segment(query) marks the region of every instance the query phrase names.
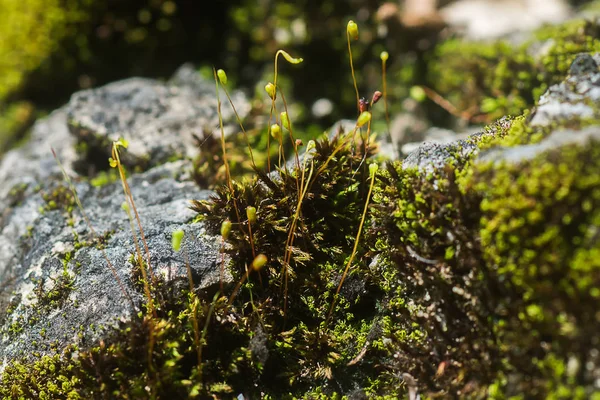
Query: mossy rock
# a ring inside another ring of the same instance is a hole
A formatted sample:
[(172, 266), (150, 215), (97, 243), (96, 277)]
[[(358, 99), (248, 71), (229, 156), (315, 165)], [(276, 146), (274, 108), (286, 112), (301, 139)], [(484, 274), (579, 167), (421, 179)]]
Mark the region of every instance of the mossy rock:
[[(150, 295), (142, 294), (143, 279), (130, 271), (138, 313), (88, 342), (84, 333), (77, 339), (86, 346), (76, 352), (64, 342), (44, 349), (48, 356), (36, 361), (27, 355), (10, 359), (0, 382), (0, 394), (6, 397), (42, 396), (48, 392), (57, 398), (160, 398), (174, 395), (184, 398), (238, 397), (291, 398), (399, 398), (419, 394), (424, 397), (499, 398), (521, 395), (543, 398), (591, 397), (597, 390), (598, 352), (598, 239), (600, 188), (597, 110), (599, 70), (576, 66), (567, 80), (551, 88), (531, 114), (502, 119), (464, 141), (421, 149), (411, 158), (390, 163), (376, 158), (352, 129), (310, 144), (308, 153), (270, 172), (257, 169), (255, 179), (218, 186), (212, 199), (192, 203), (211, 238), (221, 231), (220, 251), (230, 255), (212, 263), (208, 271), (214, 276), (228, 268), (236, 284), (198, 288), (193, 276), (169, 286), (161, 279), (151, 281)], [(169, 251), (162, 232), (154, 232), (155, 245), (163, 254)], [(20, 335), (28, 326), (4, 324), (8, 335)], [(143, 180), (132, 178), (133, 192), (144, 187)], [(51, 312), (62, 303), (58, 295), (45, 311)], [(70, 294), (77, 291), (77, 276), (74, 286), (65, 278)], [(146, 189), (145, 199), (150, 203), (156, 194)], [(552, 102), (566, 106), (552, 114)], [(369, 172), (371, 162), (379, 166), (377, 173)], [(268, 262), (258, 265), (255, 260), (262, 255)], [(97, 190), (114, 190), (118, 183)], [(197, 262), (204, 253), (194, 252)], [(10, 303), (7, 315), (16, 311)]]
[(518, 116), (532, 106), (548, 87), (561, 81), (568, 74), (570, 66), (577, 54), (585, 52), (592, 53), (600, 50), (600, 28), (597, 21), (576, 20), (560, 25), (543, 28), (536, 32), (532, 38), (521, 44), (514, 44), (508, 41), (492, 42), (465, 42), (459, 39), (448, 40), (437, 47), (429, 63), (429, 75), (427, 79), (432, 88), (448, 99), (457, 108), (474, 118), (484, 116), (486, 120), (493, 120), (506, 115)]

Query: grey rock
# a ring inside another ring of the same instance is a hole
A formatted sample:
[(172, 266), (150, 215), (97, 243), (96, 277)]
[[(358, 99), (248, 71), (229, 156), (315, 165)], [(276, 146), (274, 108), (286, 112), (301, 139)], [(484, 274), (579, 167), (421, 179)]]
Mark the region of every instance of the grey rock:
[[(40, 184), (60, 176), (60, 170), (50, 150), (54, 148), (57, 154), (61, 158), (66, 169), (72, 173), (71, 165), (77, 157), (73, 148), (75, 140), (69, 133), (66, 124), (66, 114), (64, 109), (59, 109), (34, 125), (30, 139), (24, 146), (6, 153), (0, 162), (0, 290), (2, 293), (2, 284), (7, 281), (7, 271), (22, 258), (21, 250), (19, 246), (19, 238), (25, 234), (39, 216), (39, 208), (44, 204), (41, 195), (37, 194)], [(18, 211), (13, 210), (17, 207)]]
[(496, 136), (499, 129), (504, 130), (508, 129), (513, 122), (506, 117), (499, 120), (494, 124), (489, 126), (485, 130), (474, 133), (463, 139), (459, 139), (442, 143), (437, 143), (427, 142), (422, 144), (408, 155), (404, 160), (402, 165), (403, 169), (416, 168), (422, 173), (427, 174), (437, 171), (443, 171), (444, 167), (449, 164), (456, 165), (463, 165), (479, 153), (478, 142), (487, 136)]
[(570, 68), (570, 75), (579, 75), (581, 74), (598, 72), (598, 66), (594, 59), (591, 55), (586, 53), (583, 53), (578, 55), (572, 64)]
[[(0, 360), (4, 361), (38, 352), (42, 354), (50, 350), (52, 342), (60, 348), (71, 343), (87, 346), (98, 338), (103, 329), (92, 329), (92, 325), (109, 327), (128, 319), (138, 311), (129, 301), (129, 297), (137, 307), (143, 300), (142, 291), (133, 275), (132, 257), (136, 252), (127, 214), (120, 208), (125, 196), (119, 181), (104, 187), (94, 188), (85, 183), (76, 184), (84, 208), (97, 234), (108, 235), (104, 250), (124, 287), (124, 293), (100, 250), (93, 244), (90, 230), (77, 210), (70, 216), (62, 210), (35, 213), (29, 234), (23, 237), (10, 237), (10, 233), (3, 229), (0, 243), (14, 239), (19, 250), (5, 267), (4, 280), (10, 283), (0, 292), (13, 311), (0, 323)], [(189, 167), (184, 161), (166, 164), (131, 178), (129, 182), (143, 226), (150, 254), (150, 264), (154, 273), (169, 282), (186, 279), (186, 264), (183, 253), (187, 254), (197, 284), (201, 290), (218, 285), (220, 277), (218, 266), (220, 239), (206, 234), (202, 223), (189, 223), (196, 214), (188, 207), (190, 199), (206, 199), (212, 192), (198, 189), (195, 183), (179, 179)], [(186, 231), (182, 253), (175, 253), (171, 246), (171, 234), (176, 228)], [(12, 211), (15, 220), (19, 222), (19, 214), (27, 212), (41, 202), (33, 197)], [(64, 286), (64, 276), (70, 284), (53, 304), (51, 292)]]
[(499, 163), (504, 162), (517, 164), (521, 162), (530, 160), (543, 153), (569, 145), (573, 145), (584, 146), (593, 141), (600, 141), (600, 128), (597, 126), (592, 126), (579, 130), (562, 129), (554, 131), (546, 138), (540, 142), (535, 144), (517, 146), (508, 148), (496, 148), (482, 154), (478, 157), (477, 162), (482, 163), (492, 162)]
[(440, 170), (446, 165), (453, 160), (457, 160), (461, 161), (466, 159), (478, 150), (476, 144), (466, 140), (460, 140), (458, 141), (444, 144), (436, 143), (425, 143), (410, 153), (404, 160), (402, 165), (403, 169), (416, 168), (425, 174)]
[[(194, 130), (204, 123), (213, 124), (217, 117), (213, 92), (208, 92), (210, 85), (188, 68), (181, 68), (170, 83), (135, 78), (115, 83), (99, 89), (75, 94), (71, 103), (37, 122), (28, 143), (5, 154), (0, 163), (0, 371), (8, 361), (62, 349), (66, 344), (76, 344), (83, 348), (93, 344), (105, 330), (136, 315), (145, 298), (131, 262), (136, 251), (129, 219), (121, 207), (125, 199), (120, 181), (97, 188), (78, 176), (76, 165), (90, 161), (80, 158), (74, 147), (86, 129), (107, 141), (123, 136), (131, 142), (130, 154), (147, 159), (147, 165), (158, 165), (144, 172), (131, 175), (128, 179), (148, 245), (152, 271), (172, 288), (187, 284), (186, 256), (189, 260), (197, 290), (214, 290), (222, 278), (227, 285), (233, 279), (228, 273), (221, 277), (221, 239), (206, 233), (203, 223), (192, 223), (195, 214), (189, 207), (189, 200), (207, 199), (213, 192), (200, 189), (191, 179), (192, 162), (185, 160), (163, 163), (165, 158), (180, 153), (191, 155), (190, 138)], [(50, 209), (43, 195), (65, 185), (61, 170), (53, 156), (52, 147), (61, 160), (66, 171), (73, 181), (93, 229), (102, 240), (103, 252), (80, 211), (64, 208)], [(185, 237), (180, 254), (172, 250), (171, 235), (175, 229), (184, 229)], [(238, 92), (240, 113), (247, 112)], [(159, 126), (170, 127), (160, 134)]]
[(549, 88), (548, 91), (541, 96), (537, 107), (533, 115), (531, 122), (531, 126), (546, 126), (553, 122), (560, 122), (575, 118), (583, 119), (599, 117), (598, 107), (594, 105), (600, 103), (600, 72), (597, 67), (593, 68), (592, 61), (597, 65), (597, 54), (590, 60), (589, 56), (579, 55), (571, 67), (571, 75), (564, 81)]
[[(139, 78), (132, 78), (112, 83), (99, 88), (82, 91), (74, 94), (67, 107), (69, 126), (73, 134), (81, 141), (106, 158), (110, 156), (111, 142), (124, 137), (131, 145), (123, 159), (123, 163), (145, 167), (156, 165), (166, 161), (173, 157), (192, 157), (196, 152), (194, 135), (201, 135), (203, 131), (220, 132), (214, 83), (204, 80), (190, 65), (185, 65), (177, 71), (172, 79), (167, 83), (155, 80)], [(235, 91), (231, 95), (240, 117), (244, 118), (250, 110), (250, 104), (241, 92)], [(225, 121), (232, 122), (228, 128), (229, 133), (237, 126), (233, 112), (224, 94), (221, 90), (222, 114)]]
[(458, 133), (452, 130), (436, 127), (431, 127), (424, 132), (422, 140), (415, 142), (410, 142), (406, 143), (401, 146), (401, 153), (406, 156), (419, 147), (424, 143), (448, 144), (468, 137), (472, 134), (477, 133), (477, 131), (467, 131)]

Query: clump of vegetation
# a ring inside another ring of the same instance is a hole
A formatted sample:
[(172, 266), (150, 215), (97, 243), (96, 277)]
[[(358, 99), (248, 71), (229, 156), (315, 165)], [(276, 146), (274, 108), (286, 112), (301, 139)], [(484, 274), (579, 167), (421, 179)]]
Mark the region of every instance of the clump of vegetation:
[[(18, 359), (6, 365), (0, 386), (1, 396), (51, 396), (55, 398), (214, 398), (242, 396), (249, 398), (395, 398), (419, 394), (430, 397), (501, 398), (525, 393), (537, 397), (592, 397), (598, 367), (597, 304), (599, 295), (597, 227), (599, 223), (599, 145), (564, 147), (515, 164), (474, 163), (463, 147), (487, 148), (535, 143), (565, 121), (545, 128), (530, 126), (527, 116), (503, 119), (487, 127), (484, 132), (452, 146), (445, 167), (427, 172), (400, 161), (386, 162), (377, 157), (371, 134), (371, 107), (382, 94), (377, 92), (370, 101), (358, 98), (359, 115), (354, 129), (303, 144), (295, 140), (289, 110), (277, 113), (275, 99), (284, 95), (276, 79), (265, 87), (273, 106), (267, 130), (276, 139), (277, 163), (260, 167), (250, 137), (243, 138), (255, 156), (250, 163), (256, 174), (252, 180), (236, 180), (224, 134), (210, 146), (219, 148), (224, 180), (210, 201), (194, 201), (192, 207), (209, 232), (222, 238), (223, 268), (228, 268), (236, 284), (198, 290), (189, 263), (187, 276), (168, 283), (152, 272), (139, 218), (130, 214), (141, 234), (132, 261), (139, 284), (134, 288), (144, 295), (143, 304), (132, 304), (139, 314), (88, 348), (31, 361)], [(117, 168), (127, 201), (126, 211), (137, 213), (118, 154), (127, 143), (115, 142), (111, 165)], [(292, 161), (279, 160), (284, 136), (289, 136)], [(228, 82), (224, 72), (214, 71), (219, 106), (219, 90)], [(182, 232), (173, 233), (173, 250), (185, 252)]]
[[(515, 164), (487, 163), (476, 168), (473, 189), (482, 194), (480, 238), (485, 262), (489, 267), (491, 275), (504, 282), (504, 293), (495, 296), (494, 323), (494, 335), (503, 347), (503, 362), (511, 366), (497, 382), (497, 388), (509, 388), (506, 394), (528, 393), (537, 397), (545, 397), (552, 393), (559, 397), (590, 398), (594, 372), (599, 368), (596, 354), (598, 346), (594, 333), (600, 328), (597, 316), (597, 306), (600, 294), (597, 254), (599, 249), (596, 237), (600, 197), (598, 193), (600, 182), (597, 172), (600, 146), (595, 142), (583, 147), (573, 145), (543, 153), (532, 159)], [(513, 385), (507, 383), (513, 378)]]

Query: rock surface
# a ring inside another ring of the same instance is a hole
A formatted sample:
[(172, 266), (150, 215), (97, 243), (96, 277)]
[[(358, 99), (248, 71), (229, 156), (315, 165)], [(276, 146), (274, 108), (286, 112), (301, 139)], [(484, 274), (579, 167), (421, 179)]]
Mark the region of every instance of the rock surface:
[[(193, 154), (191, 135), (206, 124), (214, 124), (217, 117), (210, 83), (201, 80), (186, 67), (180, 69), (169, 84), (143, 79), (131, 79), (96, 89), (75, 94), (69, 104), (36, 123), (30, 142), (6, 154), (0, 164), (0, 296), (0, 360), (3, 364), (17, 357), (43, 354), (72, 342), (87, 346), (99, 337), (104, 329), (137, 313), (130, 300), (138, 305), (143, 292), (135, 276), (132, 263), (135, 247), (127, 214), (120, 208), (125, 199), (120, 181), (98, 187), (78, 178), (73, 166), (81, 160), (75, 150), (76, 140), (102, 136), (102, 144), (120, 136), (131, 140), (134, 157), (147, 159), (150, 165), (157, 165), (175, 154)], [(166, 163), (128, 178), (141, 220), (150, 253), (150, 264), (155, 275), (168, 282), (187, 281), (184, 254), (188, 255), (195, 282), (204, 289), (219, 282), (220, 272), (216, 266), (220, 244), (218, 239), (205, 233), (202, 223), (189, 223), (196, 214), (188, 208), (190, 199), (207, 199), (212, 192), (199, 189), (190, 176), (191, 162), (185, 160)], [(94, 237), (74, 202), (50, 149), (55, 149), (66, 170), (72, 177), (85, 211), (99, 239)], [(174, 253), (171, 244), (171, 234), (177, 228), (185, 231), (182, 253)], [(104, 255), (116, 270), (111, 271)], [(95, 135), (82, 134), (84, 128)], [(238, 93), (239, 104), (246, 104)]]
[[(173, 158), (191, 157), (195, 155), (196, 149), (194, 135), (201, 136), (203, 131), (218, 132), (219, 123), (216, 107), (215, 84), (205, 80), (189, 65), (184, 65), (177, 71), (172, 79), (166, 83), (148, 79), (133, 78), (113, 83), (99, 88), (82, 91), (74, 94), (67, 107), (68, 121), (71, 132), (94, 152), (96, 157), (108, 158), (111, 142), (122, 137), (131, 143), (127, 156), (123, 161), (130, 165), (156, 165)], [(248, 114), (250, 106), (241, 92), (236, 91), (232, 93), (232, 99), (241, 118)], [(235, 123), (233, 112), (224, 98), (222, 113), (225, 121), (231, 120)]]

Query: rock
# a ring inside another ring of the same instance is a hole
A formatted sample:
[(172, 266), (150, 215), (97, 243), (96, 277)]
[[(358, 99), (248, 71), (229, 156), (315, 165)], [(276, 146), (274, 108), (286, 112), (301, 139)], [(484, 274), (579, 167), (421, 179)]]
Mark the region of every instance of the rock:
[(581, 74), (598, 72), (598, 66), (594, 59), (590, 54), (585, 53), (583, 54), (579, 54), (572, 64), (570, 68), (570, 75), (577, 75)]
[(571, 67), (571, 75), (564, 81), (549, 88), (549, 90), (541, 96), (531, 122), (531, 126), (545, 126), (551, 123), (563, 122), (573, 118), (590, 119), (600, 117), (600, 113), (595, 105), (600, 101), (600, 72), (597, 65), (598, 56), (579, 55)]
[(464, 29), (466, 38), (478, 40), (498, 38), (514, 32), (532, 30), (546, 23), (558, 23), (563, 21), (571, 15), (571, 9), (565, 1), (559, 0), (460, 0), (441, 9), (442, 19), (451, 27)]
[(447, 140), (439, 143), (433, 142), (425, 142), (409, 153), (403, 161), (402, 165), (403, 169), (416, 168), (421, 172), (427, 174), (443, 171), (444, 167), (449, 164), (456, 166), (462, 166), (475, 155), (479, 153), (479, 142), (484, 139), (497, 137), (500, 133), (509, 129), (512, 122), (509, 118), (504, 118), (489, 126), (485, 130), (474, 133), (463, 139), (457, 139), (451, 140), (451, 133), (447, 133)]
[[(183, 160), (160, 164), (168, 157), (183, 153), (192, 156), (190, 137), (203, 123), (215, 123), (216, 113), (213, 94), (208, 92), (208, 84), (194, 78), (185, 67), (174, 76), (172, 84), (136, 78), (115, 83), (99, 89), (77, 93), (69, 104), (36, 123), (29, 142), (22, 147), (8, 152), (0, 162), (0, 293), (0, 370), (12, 359), (48, 353), (72, 343), (87, 348), (101, 337), (103, 331), (136, 315), (144, 299), (144, 293), (132, 264), (135, 247), (128, 217), (121, 207), (125, 198), (120, 180), (97, 188), (78, 177), (74, 167), (80, 160), (75, 151), (76, 141), (101, 136), (103, 142), (121, 136), (131, 139), (131, 154), (147, 160), (147, 165), (160, 165), (128, 178), (148, 246), (153, 274), (174, 288), (187, 284), (186, 256), (189, 261), (197, 290), (211, 290), (220, 280), (220, 238), (206, 234), (203, 223), (190, 223), (196, 214), (188, 207), (191, 199), (207, 199), (213, 192), (199, 189), (190, 176), (191, 162)], [(84, 209), (96, 234), (95, 238), (77, 207), (50, 148), (55, 150), (68, 174), (72, 177)], [(172, 250), (171, 233), (181, 228), (186, 232), (181, 253)], [(227, 284), (232, 278), (227, 274), (223, 278)], [(167, 131), (178, 136), (169, 138)]]
[[(109, 158), (111, 142), (123, 137), (132, 144), (123, 159), (124, 163), (145, 168), (164, 162), (172, 158), (192, 157), (196, 151), (194, 135), (201, 135), (204, 130), (219, 132), (219, 123), (216, 105), (215, 82), (204, 81), (190, 65), (183, 65), (168, 83), (150, 79), (133, 78), (115, 82), (99, 88), (78, 92), (73, 95), (67, 107), (69, 127), (73, 134), (90, 149), (87, 153), (94, 153), (94, 157)], [(247, 115), (251, 106), (241, 92), (233, 91), (231, 97), (241, 118)], [(234, 116), (223, 91), (221, 91), (222, 112), (224, 120), (233, 122), (232, 126), (237, 126)]]
[(570, 145), (575, 145), (584, 147), (593, 142), (600, 142), (600, 131), (597, 126), (591, 126), (581, 130), (561, 129), (555, 130), (546, 138), (539, 143), (505, 148), (496, 148), (482, 154), (477, 161), (480, 163), (492, 162), (499, 163), (518, 163), (530, 160), (541, 154)]
[[(2, 282), (6, 283), (1, 296), (11, 305), (11, 313), (6, 316), (0, 327), (3, 343), (0, 347), (0, 359), (4, 361), (35, 352), (46, 353), (54, 342), (61, 347), (74, 341), (81, 345), (91, 344), (101, 332), (90, 327), (111, 326), (137, 312), (128, 301), (129, 296), (137, 305), (142, 299), (142, 292), (133, 273), (131, 258), (136, 252), (126, 213), (121, 208), (124, 197), (120, 181), (103, 187), (94, 188), (84, 183), (76, 185), (83, 205), (97, 234), (105, 237), (105, 253), (123, 284), (127, 295), (123, 293), (102, 252), (95, 245), (89, 229), (77, 210), (71, 215), (61, 210), (37, 212), (37, 206), (44, 203), (40, 196), (32, 196), (13, 209), (0, 237), (0, 243), (14, 242), (16, 246), (7, 261), (3, 256)], [(182, 253), (176, 254), (171, 247), (171, 233), (177, 229), (184, 229), (186, 236), (183, 247), (189, 258), (197, 284), (203, 289), (219, 282), (219, 270), (216, 266), (219, 256), (219, 239), (203, 234), (203, 224), (188, 224), (195, 215), (189, 208), (188, 200), (207, 198), (212, 192), (199, 190), (193, 182), (181, 179), (182, 172), (191, 167), (185, 163), (179, 162), (166, 164), (131, 178), (129, 182), (144, 229), (154, 273), (168, 282), (186, 279), (185, 261)], [(28, 223), (26, 236), (15, 236), (16, 225)], [(80, 333), (86, 340), (76, 340)]]
[(458, 140), (467, 138), (472, 134), (477, 133), (477, 130), (473, 131), (472, 129), (468, 131), (458, 133), (451, 130), (437, 127), (431, 127), (423, 134), (423, 138), (421, 141), (404, 143), (401, 147), (401, 152), (403, 155), (407, 155), (425, 143), (446, 144), (454, 142)]

